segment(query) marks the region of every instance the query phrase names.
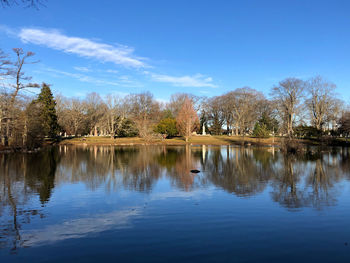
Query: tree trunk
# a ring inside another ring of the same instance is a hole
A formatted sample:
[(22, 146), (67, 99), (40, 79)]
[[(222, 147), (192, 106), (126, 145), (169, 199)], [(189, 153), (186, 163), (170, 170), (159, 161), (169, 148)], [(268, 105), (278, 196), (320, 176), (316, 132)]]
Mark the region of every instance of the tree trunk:
[(9, 131), (10, 121), (11, 120), (7, 119), (6, 124), (6, 133), (4, 137), (4, 146), (8, 146), (9, 144), (8, 139), (9, 141)]
[(27, 120), (25, 120), (24, 129), (23, 135), (22, 139), (23, 137), (23, 143), (22, 141), (23, 146), (26, 146), (27, 142), (27, 132), (28, 134)]
[(288, 117), (288, 125), (287, 130), (289, 138), (291, 138), (293, 134), (292, 121), (293, 123), (293, 114), (289, 114)]

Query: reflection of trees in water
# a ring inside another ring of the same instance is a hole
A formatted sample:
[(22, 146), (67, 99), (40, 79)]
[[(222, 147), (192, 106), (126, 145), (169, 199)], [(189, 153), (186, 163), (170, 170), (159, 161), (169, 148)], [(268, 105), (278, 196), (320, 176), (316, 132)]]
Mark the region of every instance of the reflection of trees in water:
[(57, 177), (58, 183), (67, 182), (83, 182), (87, 184), (90, 189), (95, 189), (103, 185), (110, 189), (116, 190), (117, 188), (122, 186), (127, 189), (147, 192), (151, 190), (154, 183), (163, 176), (168, 176), (178, 187), (189, 190), (194, 182), (194, 176), (189, 171), (195, 167), (193, 155), (191, 147), (160, 147), (156, 146), (126, 147), (107, 147), (99, 146), (80, 148), (82, 147), (71, 147), (63, 146), (59, 148), (63, 155)]
[(345, 174), (346, 178), (350, 179), (350, 159), (350, 149), (348, 148), (341, 148), (341, 150), (336, 154), (339, 155), (340, 162), (339, 160), (339, 166), (343, 173)]
[(282, 156), (281, 163), (276, 164), (272, 183), (273, 187), (272, 198), (275, 201), (288, 208), (298, 208), (310, 206), (320, 209), (324, 206), (334, 205), (336, 199), (335, 197), (337, 192), (334, 186), (334, 184), (342, 179), (342, 174), (340, 170), (339, 162), (341, 162), (341, 157), (340, 159), (328, 153), (317, 153), (315, 154), (308, 154), (300, 156)]
[[(167, 171), (167, 175), (175, 186), (186, 191), (190, 191), (201, 186), (205, 184), (205, 181), (201, 175), (196, 173), (191, 173), (191, 170), (196, 169), (200, 169), (201, 148), (191, 147), (187, 144), (185, 147), (179, 148), (182, 150), (177, 150), (177, 155), (173, 167), (168, 167)], [(175, 153), (170, 152), (166, 152), (165, 159), (167, 155), (171, 155)]]
[(255, 158), (261, 154), (265, 154), (265, 152), (258, 149), (243, 148), (235, 147), (227, 147), (226, 150), (221, 150), (224, 148), (213, 149), (210, 154), (205, 164), (205, 168), (208, 178), (212, 183), (221, 187), (227, 191), (234, 193), (239, 196), (247, 196), (255, 194), (264, 190), (266, 183), (269, 178), (269, 171), (266, 167), (267, 159), (262, 163)]
[(301, 169), (300, 165), (298, 164), (295, 165), (295, 160), (293, 156), (291, 157), (286, 155), (282, 157), (282, 163), (278, 163), (275, 167), (273, 175), (273, 184), (274, 190), (272, 193), (272, 199), (277, 202), (289, 208), (296, 208), (304, 206), (306, 199), (303, 191), (301, 191), (296, 187), (300, 179)]
[(25, 208), (26, 203), (34, 195), (39, 194), (40, 202), (43, 204), (49, 200), (54, 184), (54, 180), (55, 172), (58, 161), (57, 149), (52, 148), (35, 154), (8, 154), (0, 155), (0, 214), (1, 218), (0, 235), (4, 241), (0, 243), (0, 247), (7, 246), (11, 242), (12, 251), (16, 252), (18, 245), (22, 243), (20, 231), (22, 224), (29, 223), (33, 216), (37, 216), (43, 217), (42, 212), (36, 209)]
[[(34, 216), (43, 216), (41, 211), (25, 208), (27, 201), (37, 194), (42, 205), (49, 201), (53, 189), (56, 184), (79, 182), (86, 184), (92, 190), (103, 187), (109, 190), (115, 190), (121, 188), (138, 191), (150, 192), (158, 180), (162, 178), (169, 179), (174, 186), (186, 191), (191, 191), (205, 185), (209, 182), (239, 196), (251, 196), (263, 191), (269, 182), (272, 187), (271, 198), (276, 202), (291, 209), (309, 206), (317, 208), (335, 204), (337, 192), (337, 183), (345, 178), (350, 179), (349, 149), (339, 149), (329, 152), (320, 151), (299, 156), (287, 156), (270, 149), (228, 147), (193, 147), (189, 146), (183, 147), (150, 146), (132, 147), (107, 147), (103, 146), (83, 147), (75, 147), (62, 146), (33, 154), (10, 154), (0, 155), (0, 205), (1, 229), (0, 236), (4, 237), (0, 246), (7, 246), (8, 241), (12, 239), (12, 247), (16, 248), (21, 241), (20, 231), (22, 223), (29, 223)], [(190, 169), (198, 169), (202, 171), (199, 175), (190, 173)]]
[(312, 187), (312, 194), (310, 194), (310, 198), (313, 206), (315, 207), (319, 207), (327, 205), (332, 205), (335, 201), (333, 190), (334, 183), (339, 180), (339, 173), (338, 169), (327, 164), (321, 159), (315, 160), (315, 166), (313, 170), (309, 174), (307, 177), (307, 184)]
[[(335, 199), (334, 182), (339, 181), (349, 168), (345, 165), (344, 158), (348, 156), (346, 151), (331, 153), (316, 152), (298, 156), (283, 155), (272, 148), (267, 149), (261, 148), (217, 147), (169, 147), (163, 146), (123, 147), (105, 147), (101, 146), (78, 148), (63, 146), (61, 150), (62, 156), (59, 175), (56, 179), (58, 183), (66, 181), (73, 182), (84, 182), (92, 189), (99, 187), (103, 184), (109, 189), (115, 190), (119, 187), (139, 191), (150, 191), (157, 180), (163, 177), (169, 178), (174, 186), (187, 191), (200, 187), (210, 182), (231, 193), (241, 196), (250, 196), (263, 191), (269, 181), (273, 189), (271, 195), (273, 200), (289, 208), (298, 208), (306, 206), (318, 207), (333, 204)], [(205, 170), (205, 173), (195, 174), (190, 173), (191, 169)]]
[(147, 147), (142, 147), (133, 157), (128, 160), (132, 160), (122, 167), (122, 171), (123, 181), (124, 186), (131, 190), (144, 191), (148, 192), (152, 189), (152, 185), (160, 178), (162, 169), (157, 163), (157, 156), (163, 150), (159, 148)]
[(85, 148), (76, 147), (60, 146), (59, 149), (61, 156), (60, 166), (58, 168), (56, 180), (58, 184), (66, 182), (73, 183), (84, 182), (91, 190), (97, 189), (104, 182), (112, 188), (114, 182), (112, 177), (116, 169), (114, 166), (115, 158), (115, 151), (111, 151), (108, 147), (103, 147), (97, 146)]
[(128, 189), (140, 191), (149, 191), (154, 183), (159, 177), (161, 170), (156, 160), (156, 153), (162, 150), (151, 147), (138, 147), (134, 148), (128, 147), (107, 147), (99, 146), (80, 148), (63, 146), (60, 150), (64, 152), (59, 170), (58, 183), (67, 182), (84, 182), (91, 189), (95, 189), (104, 184), (108, 190), (116, 190), (118, 187), (123, 186)]
[[(22, 244), (21, 233), (22, 224), (30, 223), (33, 217), (43, 217), (43, 211), (26, 207), (30, 199), (37, 196), (42, 205), (49, 201), (55, 184), (82, 182), (93, 190), (103, 186), (108, 190), (115, 190), (122, 187), (131, 190), (149, 192), (159, 179), (165, 178), (171, 181), (172, 185), (186, 191), (192, 191), (205, 185), (209, 182), (225, 190), (238, 196), (251, 196), (263, 191), (269, 182), (272, 187), (271, 197), (273, 201), (278, 202), (283, 206), (292, 209), (310, 206), (320, 209), (324, 206), (335, 204), (337, 193), (337, 182), (350, 177), (349, 149), (339, 149), (329, 152), (320, 151), (299, 156), (287, 156), (270, 149), (228, 147), (193, 147), (189, 146), (183, 147), (150, 146), (132, 147), (72, 147), (62, 146), (33, 154), (5, 154), (0, 156), (0, 248), (11, 246), (14, 252)], [(198, 169), (202, 171), (199, 175), (190, 173), (190, 169)]]
[(230, 193), (234, 193), (239, 196), (249, 196), (254, 195), (264, 190), (268, 182), (272, 184), (272, 189), (271, 195), (273, 200), (288, 208), (299, 208), (307, 206), (311, 206), (317, 208), (335, 204), (337, 190), (334, 184), (348, 176), (350, 168), (345, 165), (349, 152), (343, 150), (339, 152), (327, 152), (318, 151), (296, 156), (283, 155), (272, 148), (267, 149), (253, 148), (237, 148), (229, 146), (225, 148), (212, 148), (203, 165), (208, 179), (215, 185), (219, 186)]
[(51, 196), (52, 191), (54, 187), (55, 175), (58, 162), (59, 164), (60, 158), (57, 148), (50, 148), (49, 150), (45, 151), (32, 155), (28, 155), (26, 159), (25, 172), (26, 182), (29, 187), (39, 194), (41, 203), (48, 202)]

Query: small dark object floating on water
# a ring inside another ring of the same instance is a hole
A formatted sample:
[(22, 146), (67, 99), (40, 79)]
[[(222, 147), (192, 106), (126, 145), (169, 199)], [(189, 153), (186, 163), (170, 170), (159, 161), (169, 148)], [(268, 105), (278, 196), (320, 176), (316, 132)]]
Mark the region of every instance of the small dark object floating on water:
[(200, 171), (195, 169), (194, 170), (190, 170), (191, 173), (200, 173)]

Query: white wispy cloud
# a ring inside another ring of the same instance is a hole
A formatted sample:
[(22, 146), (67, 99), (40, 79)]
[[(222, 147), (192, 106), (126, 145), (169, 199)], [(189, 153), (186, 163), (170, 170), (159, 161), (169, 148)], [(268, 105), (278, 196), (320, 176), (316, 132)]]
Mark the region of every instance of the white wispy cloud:
[(207, 87), (216, 88), (217, 86), (213, 83), (213, 79), (211, 77), (207, 77), (201, 74), (196, 74), (191, 76), (187, 75), (183, 76), (174, 76), (159, 74), (151, 73), (146, 71), (143, 73), (150, 75), (152, 80), (158, 82), (170, 83), (174, 86), (181, 87)]
[(114, 81), (111, 81), (94, 77), (79, 73), (73, 73), (55, 69), (51, 68), (46, 68), (45, 71), (51, 73), (56, 77), (65, 76), (73, 78), (78, 80), (79, 81), (94, 84), (101, 86), (106, 86), (106, 85), (110, 86), (129, 87), (142, 87), (141, 83), (138, 82), (130, 79), (126, 80), (123, 77), (125, 76), (121, 76), (118, 80)]
[[(0, 24), (0, 30), (12, 37), (18, 37), (22, 42), (44, 46), (52, 49), (61, 51), (66, 53), (73, 54), (83, 57), (95, 59), (101, 62), (111, 62), (122, 67), (137, 69), (152, 68), (145, 63), (145, 58), (137, 57), (134, 53), (134, 49), (127, 46), (106, 44), (101, 41), (79, 37), (69, 36), (56, 29), (46, 29), (30, 28), (13, 29)], [(125, 76), (114, 76), (120, 72), (114, 69), (100, 70), (82, 66), (77, 66), (73, 68), (80, 74), (64, 72), (63, 75), (72, 77), (84, 82), (88, 82), (96, 84), (132, 87), (142, 87), (142, 84)], [(201, 74), (176, 76), (145, 71), (136, 71), (147, 75), (151, 81), (157, 82), (168, 83), (176, 87), (204, 87), (217, 88), (212, 78)], [(85, 75), (79, 73), (88, 73), (89, 72), (104, 72), (113, 75), (117, 80), (108, 81), (96, 78), (89, 75)]]
[(120, 72), (117, 70), (116, 70), (109, 69), (105, 71), (108, 73), (111, 73), (116, 74)]
[(68, 36), (57, 30), (51, 29), (22, 28), (19, 32), (18, 35), (22, 42), (45, 46), (57, 50), (78, 55), (78, 56), (92, 58), (96, 59), (102, 62), (111, 62), (126, 67), (141, 68), (146, 66), (142, 58), (136, 57), (134, 54), (134, 49), (126, 46), (118, 45), (113, 45), (102, 43), (85, 38)]
[(76, 70), (82, 72), (91, 72), (91, 69), (90, 69), (86, 67), (79, 67), (77, 66), (73, 68)]
[(47, 68), (46, 71), (56, 74), (58, 76), (66, 76), (74, 78), (82, 82), (93, 83), (93, 84), (102, 85), (106, 85), (119, 86), (121, 85), (117, 82), (108, 81), (96, 78), (82, 74), (77, 73), (73, 73), (59, 70), (51, 68)]
[(16, 31), (13, 29), (5, 25), (1, 24), (0, 25), (0, 31), (5, 33), (10, 36), (16, 36)]

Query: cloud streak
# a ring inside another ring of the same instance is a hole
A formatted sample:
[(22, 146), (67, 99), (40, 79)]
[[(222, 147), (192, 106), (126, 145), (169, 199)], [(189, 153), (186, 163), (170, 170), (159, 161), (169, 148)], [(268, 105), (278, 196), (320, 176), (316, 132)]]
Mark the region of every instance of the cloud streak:
[(85, 67), (74, 67), (75, 70), (82, 72), (91, 72), (91, 70), (89, 68)]
[(192, 76), (179, 76), (179, 77), (167, 75), (145, 72), (145, 73), (150, 75), (152, 80), (158, 82), (170, 83), (174, 86), (179, 87), (207, 87), (216, 88), (217, 86), (213, 83), (213, 79), (210, 77), (204, 77), (206, 76), (200, 74), (196, 74)]
[(142, 60), (142, 58), (137, 57), (133, 54), (135, 49), (125, 46), (119, 45), (115, 46), (109, 44), (101, 43), (88, 39), (84, 38), (67, 36), (57, 30), (49, 30), (29, 28), (23, 28), (19, 31), (18, 36), (22, 42), (45, 46), (50, 48), (68, 53), (75, 54), (82, 57), (94, 58), (102, 62), (111, 62), (115, 64), (130, 68), (142, 68), (147, 66)]
[(134, 81), (130, 79), (125, 76), (120, 76), (117, 81), (110, 81), (93, 77), (92, 76), (88, 76), (84, 74), (67, 72), (51, 68), (46, 68), (45, 71), (53, 74), (55, 77), (64, 76), (70, 77), (78, 80), (79, 81), (94, 84), (100, 86), (109, 86), (130, 87), (142, 87), (142, 85), (136, 81)]
[[(213, 88), (219, 87), (214, 83), (212, 78), (201, 74), (176, 76), (165, 74), (160, 74), (143, 70), (151, 67), (144, 62), (145, 58), (135, 56), (134, 49), (127, 46), (107, 44), (96, 40), (78, 37), (69, 36), (56, 29), (41, 29), (29, 27), (16, 30), (0, 25), (0, 30), (14, 37), (18, 37), (23, 43), (28, 43), (42, 46), (61, 51), (68, 54), (72, 54), (86, 58), (94, 59), (101, 63), (108, 62), (130, 69), (136, 69), (137, 72), (148, 76), (150, 80), (154, 82), (167, 83), (174, 87)], [(72, 77), (80, 81), (87, 82), (99, 85), (107, 85), (131, 87), (138, 87), (144, 86), (124, 76), (114, 76), (117, 80), (108, 81), (95, 78), (87, 74), (85, 75), (80, 73), (88, 73), (97, 71), (87, 67), (81, 66), (77, 66), (73, 69), (79, 72), (71, 73), (65, 72), (61, 75)], [(118, 74), (120, 70), (108, 69), (103, 72), (113, 74)]]

